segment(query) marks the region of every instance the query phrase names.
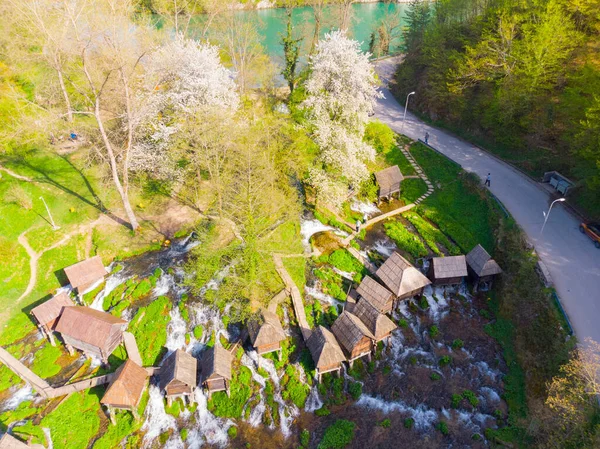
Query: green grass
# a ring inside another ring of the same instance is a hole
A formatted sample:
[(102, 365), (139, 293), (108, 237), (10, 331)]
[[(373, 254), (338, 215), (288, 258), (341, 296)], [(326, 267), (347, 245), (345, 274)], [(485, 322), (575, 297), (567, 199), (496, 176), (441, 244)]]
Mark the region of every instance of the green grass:
[(50, 343), (46, 343), (44, 347), (35, 352), (33, 362), (30, 368), (35, 373), (42, 378), (46, 379), (55, 375), (61, 371), (62, 367), (56, 363), (63, 353), (62, 349), (59, 347), (50, 345)]
[(302, 254), (303, 252), (302, 237), (300, 233), (300, 223), (296, 220), (290, 220), (278, 226), (272, 234), (266, 240), (264, 249), (267, 251), (280, 253), (293, 254)]
[(242, 366), (232, 370), (232, 378), (230, 386), (230, 397), (223, 391), (214, 393), (208, 403), (208, 408), (215, 416), (238, 419), (241, 418), (244, 406), (249, 399), (252, 393), (251, 384), (252, 386), (252, 374), (248, 367)]
[(403, 215), (416, 229), (425, 242), (434, 253), (439, 256), (443, 255), (442, 251), (439, 246), (440, 244), (447, 250), (450, 255), (457, 255), (461, 254), (460, 248), (457, 247), (442, 231), (414, 212), (409, 211), (403, 214)]
[(328, 255), (323, 255), (317, 260), (322, 263), (328, 263), (342, 271), (354, 273), (354, 282), (360, 283), (363, 277), (368, 273), (365, 267), (353, 256), (345, 249), (339, 249)]
[(306, 258), (302, 257), (294, 257), (292, 258), (283, 258), (282, 261), (285, 268), (302, 294), (304, 291), (304, 287), (306, 284)]
[(341, 449), (346, 447), (353, 441), (356, 424), (351, 421), (340, 419), (331, 425), (326, 429), (322, 439), (318, 446), (318, 449)]
[(40, 409), (35, 406), (32, 401), (24, 401), (18, 405), (16, 409), (10, 410), (5, 411), (0, 414), (0, 427), (3, 431), (11, 424), (39, 414)]
[(420, 237), (410, 232), (400, 221), (389, 221), (384, 224), (386, 234), (395, 242), (399, 249), (411, 255), (415, 258), (428, 256), (429, 252)]
[(451, 237), (456, 243), (463, 253), (470, 251), (476, 244), (480, 244), (493, 255), (495, 247), (493, 230), (497, 224), (499, 218), (497, 208), (491, 201), (484, 190), (480, 189), (474, 175), (464, 174), (459, 166), (442, 155), (417, 142), (411, 148), (412, 154), (435, 186), (434, 193), (418, 206), (416, 211), (423, 217), (435, 224), (445, 234)]
[(50, 428), (54, 447), (56, 449), (68, 449), (78, 447), (87, 447), (91, 440), (98, 432), (100, 425), (99, 413), (101, 413), (99, 399), (102, 394), (103, 388), (96, 388), (83, 392), (75, 393), (70, 396), (55, 409), (41, 420), (41, 426)]
[(427, 186), (425, 182), (420, 178), (410, 178), (402, 181), (401, 186), (400, 199), (404, 200), (406, 204), (412, 203), (423, 195), (427, 192)]
[(284, 400), (293, 402), (298, 408), (303, 409), (306, 403), (307, 398), (310, 391), (310, 387), (300, 381), (298, 372), (294, 365), (291, 364), (286, 367), (284, 375), (281, 382), (282, 390), (282, 397)]
[(166, 328), (170, 320), (169, 312), (172, 308), (171, 300), (167, 297), (161, 296), (145, 307), (140, 308), (129, 324), (129, 328), (135, 337), (144, 366), (156, 365), (164, 353), (167, 336)]

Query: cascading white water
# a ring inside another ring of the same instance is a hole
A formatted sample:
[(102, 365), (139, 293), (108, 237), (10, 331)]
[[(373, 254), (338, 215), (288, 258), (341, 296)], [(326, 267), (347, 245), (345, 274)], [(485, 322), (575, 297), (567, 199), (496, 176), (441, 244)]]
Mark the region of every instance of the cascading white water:
[(356, 402), (355, 406), (371, 409), (379, 410), (385, 413), (397, 412), (409, 414), (414, 420), (414, 427), (418, 430), (426, 430), (432, 427), (433, 423), (438, 420), (438, 414), (435, 410), (429, 409), (422, 404), (412, 408), (401, 401), (386, 401), (382, 399), (363, 394), (360, 399)]
[(167, 327), (167, 339), (165, 345), (169, 352), (175, 351), (184, 347), (185, 345), (185, 336), (187, 332), (187, 325), (180, 313), (179, 307), (175, 306), (170, 310), (170, 321)]
[(374, 204), (366, 201), (358, 202), (360, 201), (353, 201), (350, 206), (351, 210), (362, 213), (362, 214), (366, 214), (369, 218), (377, 214), (381, 213), (381, 210), (377, 208)]
[(207, 397), (200, 388), (196, 388), (194, 392), (194, 397), (197, 404), (196, 415), (196, 423), (193, 429), (190, 429), (186, 442), (189, 449), (199, 449), (206, 444), (222, 447), (226, 446), (228, 442), (228, 428), (235, 424), (231, 420), (227, 420), (215, 417), (207, 408)]
[(487, 401), (491, 403), (499, 403), (501, 399), (498, 393), (493, 389), (489, 387), (481, 387), (479, 391), (483, 394)]
[(35, 396), (32, 388), (28, 383), (26, 385), (20, 388), (13, 393), (10, 397), (3, 405), (2, 411), (15, 410), (20, 404), (24, 402), (33, 400)]
[(373, 244), (372, 249), (376, 252), (385, 257), (391, 256), (393, 252), (397, 250), (396, 244), (390, 240), (386, 239), (380, 239)]
[(92, 303), (90, 307), (96, 310), (103, 311), (102, 305), (105, 298), (117, 287), (128, 280), (131, 275), (124, 273), (122, 269), (121, 271), (109, 276), (105, 284), (104, 288), (96, 297)]
[(317, 386), (313, 385), (311, 389), (305, 405), (305, 412), (311, 413), (319, 409), (323, 406), (323, 402), (320, 397)]
[(310, 287), (305, 285), (304, 289), (306, 297), (307, 296), (317, 300), (321, 302), (324, 302), (337, 307), (339, 305), (344, 306), (345, 303), (340, 301), (336, 299), (331, 296), (324, 293), (316, 286)]
[(333, 227), (322, 224), (319, 220), (314, 219), (312, 220), (302, 220), (301, 223), (300, 230), (303, 240), (302, 239), (304, 247), (310, 249), (310, 237), (316, 233), (335, 229)]
[(177, 423), (174, 417), (166, 413), (165, 409), (163, 396), (159, 388), (153, 384), (149, 388), (149, 400), (145, 412), (146, 420), (141, 429), (146, 432), (143, 441), (144, 447), (149, 447), (158, 436), (164, 432), (171, 429), (176, 431), (177, 427)]
[(44, 427), (42, 430), (44, 433), (47, 445), (47, 449), (53, 449), (53, 442), (51, 436), (51, 432), (49, 428)]

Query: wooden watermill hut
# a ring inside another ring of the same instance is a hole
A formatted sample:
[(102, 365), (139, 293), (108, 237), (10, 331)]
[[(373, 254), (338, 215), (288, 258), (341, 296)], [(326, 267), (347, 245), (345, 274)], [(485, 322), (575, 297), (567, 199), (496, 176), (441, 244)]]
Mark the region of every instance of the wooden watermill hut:
[(194, 401), (193, 393), (197, 383), (197, 360), (191, 355), (180, 349), (170, 354), (163, 363), (160, 370), (160, 388), (165, 391), (168, 405), (171, 405), (172, 401), (180, 397), (186, 402), (186, 397), (190, 398), (190, 403)]
[(424, 288), (432, 282), (398, 253), (394, 252), (377, 271), (376, 274), (386, 287), (395, 295), (398, 300), (406, 299), (418, 295), (422, 294)]
[(43, 335), (47, 337), (52, 346), (55, 346), (55, 342), (53, 337), (53, 333), (65, 307), (71, 307), (75, 305), (66, 292), (62, 292), (32, 309), (30, 313), (33, 315), (38, 324), (38, 327)]
[(64, 307), (61, 317), (56, 326), (56, 331), (60, 333), (70, 353), (72, 353), (74, 348), (80, 350), (85, 354), (99, 357), (106, 364), (110, 355), (123, 340), (123, 333), (127, 326), (127, 322), (108, 313), (82, 306)]
[(276, 314), (267, 310), (263, 310), (259, 318), (248, 323), (248, 332), (252, 345), (256, 350), (259, 355), (281, 350), (281, 342), (287, 338), (279, 319)]
[(332, 326), (332, 331), (338, 341), (345, 352), (346, 357), (351, 367), (356, 359), (366, 356), (371, 360), (371, 353), (373, 349), (374, 336), (358, 317), (346, 311), (344, 311), (335, 321)]
[(357, 292), (361, 298), (365, 299), (375, 307), (376, 307), (379, 312), (384, 313), (390, 313), (393, 307), (394, 295), (386, 288), (369, 276), (365, 276), (357, 289)]
[(428, 272), (428, 276), (434, 285), (456, 285), (461, 283), (468, 273), (466, 259), (464, 255), (457, 255), (459, 256), (438, 257), (432, 258)]
[(375, 173), (376, 181), (379, 187), (379, 202), (383, 199), (390, 199), (394, 193), (400, 193), (401, 183), (404, 178), (398, 166), (394, 165)]
[(335, 371), (339, 374), (343, 362), (346, 358), (340, 346), (332, 332), (322, 326), (318, 326), (311, 334), (306, 343), (310, 351), (316, 368), (316, 372), (315, 376), (317, 381), (320, 382), (322, 375), (326, 373)]
[(78, 294), (82, 295), (99, 283), (104, 279), (107, 274), (107, 272), (99, 255), (82, 261), (63, 269), (73, 289), (76, 289)]
[(489, 289), (497, 275), (501, 274), (502, 270), (498, 264), (480, 244), (478, 244), (467, 254), (466, 259), (468, 274), (471, 279), (474, 283), (476, 290), (482, 289), (485, 290)]
[(357, 304), (354, 313), (372, 334), (376, 343), (387, 338), (389, 342), (391, 334), (397, 327), (395, 323), (386, 315), (382, 313), (368, 301), (363, 298)]
[(214, 347), (207, 349), (203, 356), (201, 364), (201, 384), (206, 390), (210, 399), (212, 393), (220, 391), (225, 391), (229, 397), (230, 392), (231, 368), (233, 357), (231, 353), (224, 348), (217, 339)]
[(116, 409), (129, 410), (137, 420), (139, 416), (137, 409), (139, 405), (143, 392), (146, 386), (146, 382), (148, 375), (147, 371), (128, 358), (115, 372), (109, 386), (100, 402), (108, 409), (110, 417), (112, 423), (116, 425), (114, 411)]

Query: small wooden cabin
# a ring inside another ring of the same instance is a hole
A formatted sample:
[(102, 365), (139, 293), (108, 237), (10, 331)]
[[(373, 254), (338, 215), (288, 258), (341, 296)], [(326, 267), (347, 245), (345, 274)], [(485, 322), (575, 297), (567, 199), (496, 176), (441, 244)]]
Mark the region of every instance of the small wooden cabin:
[(368, 301), (363, 298), (358, 303), (355, 309), (354, 313), (368, 329), (374, 337), (376, 343), (387, 338), (389, 343), (391, 332), (398, 328), (393, 321), (384, 314), (380, 313), (379, 310)]
[(461, 283), (468, 273), (466, 259), (464, 255), (457, 255), (459, 256), (438, 257), (432, 258), (428, 272), (428, 276), (434, 285), (456, 285)]
[(109, 386), (100, 402), (108, 409), (112, 424), (116, 424), (115, 420), (114, 409), (130, 410), (135, 418), (139, 418), (137, 409), (139, 405), (143, 392), (146, 386), (146, 382), (148, 375), (147, 371), (128, 358), (115, 372)]
[(37, 444), (27, 444), (16, 438), (6, 432), (0, 440), (0, 449), (44, 449), (44, 446)]
[(256, 350), (259, 355), (281, 350), (281, 342), (287, 338), (279, 319), (276, 314), (267, 310), (263, 310), (258, 320), (251, 320), (248, 324), (248, 332), (252, 345)]
[(204, 354), (201, 363), (201, 385), (207, 390), (209, 399), (214, 392), (225, 391), (229, 397), (230, 392), (231, 368), (233, 357), (231, 353), (224, 348), (217, 339), (216, 343), (212, 348), (208, 348)]
[(488, 290), (491, 286), (496, 276), (502, 273), (502, 270), (498, 264), (480, 244), (478, 244), (467, 254), (466, 259), (468, 274), (470, 278), (474, 283), (476, 291), (477, 289)]
[(376, 181), (379, 187), (379, 202), (383, 199), (390, 199), (394, 193), (400, 193), (401, 183), (404, 178), (398, 166), (395, 165), (375, 173)]
[(160, 372), (160, 388), (165, 391), (168, 405), (171, 405), (173, 399), (182, 398), (185, 404), (186, 397), (190, 397), (190, 403), (193, 402), (193, 393), (197, 383), (197, 360), (190, 354), (180, 349), (175, 351), (166, 358), (161, 367)]
[(354, 360), (366, 356), (371, 360), (371, 354), (375, 337), (361, 321), (354, 314), (344, 311), (335, 321), (332, 327), (332, 331), (338, 341), (345, 352), (351, 367), (353, 364)]
[(60, 333), (68, 349), (72, 354), (73, 348), (80, 350), (87, 355), (94, 355), (100, 358), (106, 364), (110, 355), (123, 340), (123, 333), (127, 327), (127, 322), (108, 313), (81, 306), (65, 307), (56, 327), (56, 331)]
[(55, 342), (53, 337), (53, 333), (65, 307), (71, 307), (75, 305), (66, 292), (62, 292), (32, 309), (30, 313), (34, 316), (43, 335), (47, 337), (52, 346), (55, 346)]
[(79, 262), (64, 269), (64, 271), (73, 289), (76, 289), (78, 294), (82, 295), (93, 288), (103, 280), (107, 274), (107, 272), (99, 255)]
[(432, 282), (398, 253), (394, 252), (377, 271), (376, 274), (383, 283), (396, 297), (399, 300), (410, 298), (414, 296), (422, 294), (424, 288)]
[(363, 298), (376, 307), (379, 312), (384, 313), (390, 313), (393, 307), (394, 295), (386, 288), (369, 276), (365, 276), (357, 289), (357, 293)]
[(341, 369), (342, 363), (346, 358), (340, 346), (332, 332), (322, 326), (318, 326), (311, 334), (306, 343), (310, 351), (316, 368), (316, 372), (315, 376), (317, 381), (320, 382), (322, 375), (328, 372), (336, 371), (338, 374)]

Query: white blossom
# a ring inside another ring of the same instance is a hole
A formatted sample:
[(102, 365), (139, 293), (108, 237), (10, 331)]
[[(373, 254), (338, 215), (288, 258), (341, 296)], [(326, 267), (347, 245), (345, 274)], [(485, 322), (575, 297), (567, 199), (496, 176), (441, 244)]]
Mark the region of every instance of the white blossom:
[(309, 181), (317, 190), (319, 197), (335, 206), (339, 205), (345, 199), (348, 187), (357, 188), (370, 177), (365, 162), (375, 158), (375, 150), (363, 140), (364, 128), (376, 100), (382, 96), (377, 89), (377, 79), (373, 67), (369, 61), (369, 54), (361, 52), (359, 43), (346, 37), (343, 32), (336, 31), (326, 35), (318, 45), (316, 54), (310, 60), (311, 73), (306, 84), (308, 96), (304, 103), (309, 112), (308, 117), (314, 129), (313, 138), (321, 150), (320, 159), (326, 170), (314, 169), (309, 173)]

